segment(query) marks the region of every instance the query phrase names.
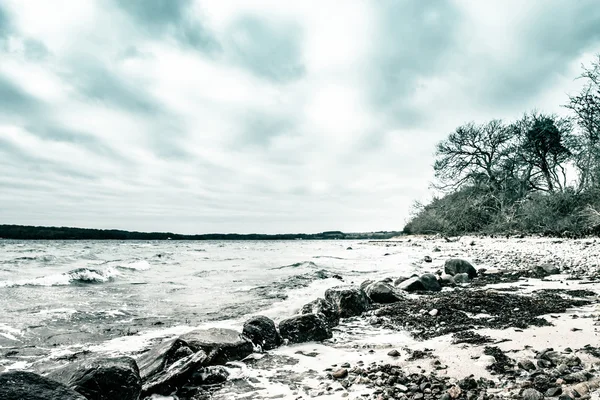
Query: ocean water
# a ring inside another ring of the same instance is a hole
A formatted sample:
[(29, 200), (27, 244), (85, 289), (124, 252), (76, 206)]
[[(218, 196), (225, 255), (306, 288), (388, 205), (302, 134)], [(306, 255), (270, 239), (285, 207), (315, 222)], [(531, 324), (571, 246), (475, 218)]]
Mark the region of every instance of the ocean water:
[(56, 358), (83, 350), (129, 353), (143, 349), (153, 339), (177, 334), (199, 327), (222, 326), (241, 330), (244, 319), (257, 314), (267, 315), (277, 321), (295, 314), (302, 305), (324, 294), (327, 288), (342, 284), (358, 283), (367, 278), (406, 275), (419, 269), (420, 252), (385, 244), (365, 241), (271, 241), (243, 242), (208, 241), (6, 241), (0, 241), (0, 369), (23, 368), (41, 360)]

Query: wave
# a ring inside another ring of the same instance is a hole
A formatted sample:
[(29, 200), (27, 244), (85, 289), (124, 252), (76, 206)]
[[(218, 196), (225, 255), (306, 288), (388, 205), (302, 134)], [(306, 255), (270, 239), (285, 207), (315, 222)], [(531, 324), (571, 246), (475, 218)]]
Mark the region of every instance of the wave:
[(144, 260), (138, 260), (127, 264), (122, 265), (118, 265), (117, 268), (121, 269), (130, 270), (145, 271), (150, 269), (151, 267), (148, 261)]
[(0, 287), (38, 286), (65, 286), (73, 284), (98, 284), (111, 281), (120, 274), (117, 269), (111, 267), (101, 270), (82, 267), (84, 268), (77, 268), (65, 273), (50, 275), (34, 278), (29, 280), (0, 282)]
[(278, 267), (270, 268), (270, 270), (276, 270), (288, 268), (298, 268), (302, 267), (309, 268), (320, 268), (314, 262), (310, 261), (301, 261), (303, 262), (299, 262), (292, 264)]
[(295, 275), (289, 277), (285, 279), (266, 286), (259, 286), (252, 289), (250, 291), (255, 293), (264, 298), (279, 299), (286, 299), (290, 290), (302, 288), (309, 286), (313, 281), (331, 278), (335, 278), (340, 279), (339, 275), (331, 274), (327, 271), (323, 269), (320, 269), (313, 272)]

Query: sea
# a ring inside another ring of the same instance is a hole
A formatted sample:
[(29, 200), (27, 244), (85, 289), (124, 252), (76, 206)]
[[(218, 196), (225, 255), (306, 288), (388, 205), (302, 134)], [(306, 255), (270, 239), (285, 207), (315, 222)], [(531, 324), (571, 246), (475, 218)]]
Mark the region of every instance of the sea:
[(85, 352), (133, 355), (142, 351), (160, 338), (170, 337), (198, 328), (223, 327), (241, 330), (244, 321), (254, 315), (264, 315), (278, 321), (296, 314), (303, 304), (323, 296), (327, 288), (345, 284), (359, 284), (364, 280), (411, 274), (420, 270), (422, 254), (405, 246), (397, 247), (391, 242), (334, 240), (324, 241), (32, 241), (0, 240), (0, 370), (26, 369), (41, 363), (64, 359), (70, 355)]

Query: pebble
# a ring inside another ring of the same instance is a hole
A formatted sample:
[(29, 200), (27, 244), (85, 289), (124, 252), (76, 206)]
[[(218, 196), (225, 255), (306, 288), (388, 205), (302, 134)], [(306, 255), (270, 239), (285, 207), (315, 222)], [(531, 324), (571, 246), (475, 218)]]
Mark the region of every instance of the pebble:
[(389, 351), (387, 355), (393, 357), (398, 357), (400, 356), (400, 352), (398, 350), (394, 349), (390, 351)]
[(438, 314), (438, 310), (437, 309), (433, 309), (429, 311), (429, 315), (434, 316), (436, 316)]
[(343, 379), (347, 377), (348, 375), (348, 370), (345, 368), (341, 368), (335, 371), (331, 374), (334, 379)]

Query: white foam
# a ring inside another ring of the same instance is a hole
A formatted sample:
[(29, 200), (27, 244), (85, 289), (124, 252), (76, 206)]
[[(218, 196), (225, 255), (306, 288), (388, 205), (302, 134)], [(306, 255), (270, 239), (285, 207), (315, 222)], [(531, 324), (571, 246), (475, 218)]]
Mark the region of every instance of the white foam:
[(151, 267), (148, 261), (144, 260), (139, 260), (123, 265), (119, 265), (119, 268), (127, 269), (131, 270), (144, 271), (149, 270)]

